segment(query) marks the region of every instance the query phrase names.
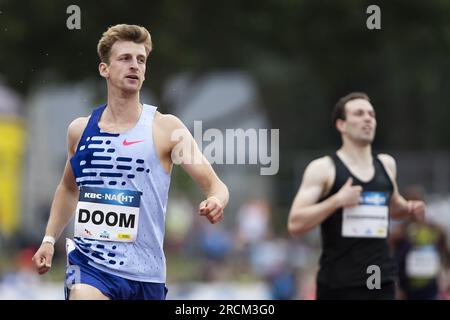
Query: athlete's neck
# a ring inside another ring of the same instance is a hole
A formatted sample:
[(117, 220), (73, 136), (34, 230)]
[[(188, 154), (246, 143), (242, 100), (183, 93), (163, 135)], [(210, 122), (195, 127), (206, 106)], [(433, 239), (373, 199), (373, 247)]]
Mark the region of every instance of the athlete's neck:
[(344, 142), (341, 148), (337, 152), (340, 157), (347, 160), (351, 163), (355, 163), (367, 165), (369, 166), (373, 164), (371, 144), (368, 144), (364, 146), (361, 146)]
[(123, 124), (136, 123), (140, 116), (142, 108), (140, 101), (139, 92), (129, 95), (125, 93), (121, 92), (116, 92), (113, 90), (108, 90), (108, 96), (107, 107), (103, 113), (101, 121), (110, 124)]

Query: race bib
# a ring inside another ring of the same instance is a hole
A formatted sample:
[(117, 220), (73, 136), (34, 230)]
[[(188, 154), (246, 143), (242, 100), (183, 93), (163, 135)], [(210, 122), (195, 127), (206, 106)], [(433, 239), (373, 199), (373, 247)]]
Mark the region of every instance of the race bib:
[(362, 192), (358, 206), (343, 209), (342, 222), (342, 237), (386, 238), (388, 233), (389, 218), (388, 215), (388, 194), (384, 192)]
[(78, 204), (76, 210), (75, 225), (75, 229), (74, 233), (75, 237), (83, 237), (97, 240), (127, 242), (132, 242), (136, 240), (138, 228), (140, 197), (140, 192), (136, 191), (83, 186), (80, 190), (80, 194)]
[(408, 253), (406, 259), (406, 272), (409, 277), (414, 278), (432, 278), (436, 276), (440, 270), (440, 258), (438, 253), (436, 249), (432, 246), (422, 246), (415, 248)]

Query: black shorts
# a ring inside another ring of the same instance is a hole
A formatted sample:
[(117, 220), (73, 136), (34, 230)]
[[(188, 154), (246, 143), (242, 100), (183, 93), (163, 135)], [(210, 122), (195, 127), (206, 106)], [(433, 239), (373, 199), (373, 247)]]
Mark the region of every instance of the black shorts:
[(396, 287), (394, 282), (392, 281), (390, 282), (382, 283), (380, 289), (368, 289), (367, 286), (358, 287), (354, 287), (332, 288), (326, 285), (321, 283), (317, 283), (316, 298), (318, 300), (395, 300), (395, 291)]

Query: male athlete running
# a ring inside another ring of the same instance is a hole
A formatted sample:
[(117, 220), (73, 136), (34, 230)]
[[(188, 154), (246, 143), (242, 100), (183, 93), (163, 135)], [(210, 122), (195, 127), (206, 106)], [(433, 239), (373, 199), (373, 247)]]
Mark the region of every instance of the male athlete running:
[(68, 241), (68, 278), (76, 268), (80, 273), (76, 283), (66, 287), (66, 299), (166, 299), (166, 264), (163, 245), (165, 215), (172, 167), (174, 162), (179, 163), (205, 193), (206, 199), (199, 204), (199, 213), (213, 223), (220, 221), (229, 198), (228, 189), (217, 176), (208, 162), (202, 155), (189, 131), (177, 117), (159, 113), (156, 107), (141, 103), (139, 94), (145, 77), (147, 59), (152, 49), (151, 35), (144, 27), (123, 24), (111, 27), (104, 33), (98, 44), (97, 50), (100, 58), (99, 73), (107, 82), (107, 103), (94, 110), (90, 117), (76, 119), (69, 125), (67, 137), (68, 145), (68, 157), (62, 179), (56, 190), (43, 242), (33, 258), (38, 274), (45, 274), (51, 267), (55, 243), (75, 212), (75, 230), (74, 239)]
[[(387, 239), (389, 232), (389, 218), (414, 218), (421, 222), (424, 218), (425, 204), (421, 201), (407, 201), (399, 194), (396, 182), (396, 164), (394, 158), (386, 154), (376, 154), (371, 150), (376, 128), (375, 112), (367, 94), (355, 92), (341, 98), (336, 105), (333, 114), (333, 122), (342, 137), (342, 147), (335, 153), (312, 161), (305, 170), (302, 182), (291, 208), (288, 221), (289, 232), (295, 236), (305, 233), (320, 224), (323, 250), (320, 260), (320, 268), (317, 278), (317, 299), (394, 299), (395, 295), (396, 265), (388, 249)], [(380, 270), (380, 288), (373, 288), (366, 283), (373, 270)]]

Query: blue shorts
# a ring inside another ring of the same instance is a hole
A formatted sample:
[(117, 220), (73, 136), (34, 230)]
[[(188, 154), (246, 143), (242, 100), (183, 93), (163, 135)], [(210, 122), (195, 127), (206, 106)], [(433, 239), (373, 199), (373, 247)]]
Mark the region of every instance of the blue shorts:
[(100, 290), (106, 296), (112, 300), (165, 300), (167, 293), (167, 289), (164, 283), (156, 283), (142, 282), (130, 280), (104, 272), (88, 264), (89, 259), (75, 249), (69, 253), (68, 258), (69, 267), (67, 267), (65, 281), (65, 299), (69, 299), (70, 292), (69, 288), (71, 284), (80, 283), (90, 285)]

